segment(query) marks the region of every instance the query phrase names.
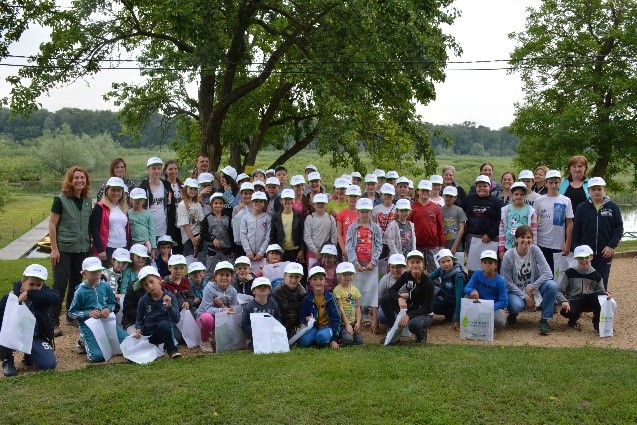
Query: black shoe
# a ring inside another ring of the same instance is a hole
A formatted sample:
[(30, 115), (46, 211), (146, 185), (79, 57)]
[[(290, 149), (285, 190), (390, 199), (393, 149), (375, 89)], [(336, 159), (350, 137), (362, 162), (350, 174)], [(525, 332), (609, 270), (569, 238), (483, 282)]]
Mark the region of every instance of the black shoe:
[(549, 328), (548, 323), (546, 319), (541, 319), (541, 320), (539, 323), (539, 331), (541, 335), (548, 335), (549, 333)]
[(581, 331), (581, 327), (579, 323), (576, 321), (569, 321), (567, 325), (569, 328), (573, 328), (579, 331)]
[(3, 373), (5, 377), (9, 377), (16, 376), (17, 374), (17, 370), (14, 364), (13, 360), (4, 360), (2, 364), (3, 368)]
[(517, 313), (509, 313), (507, 317), (506, 324), (509, 325), (515, 325), (517, 322)]
[(425, 345), (427, 342), (427, 334), (416, 335), (416, 343), (419, 344)]
[(171, 359), (174, 359), (182, 357), (181, 353), (176, 349), (168, 351), (168, 354)]
[(26, 354), (25, 353), (22, 360), (22, 364), (28, 367), (33, 366), (33, 363), (30, 355)]
[(592, 320), (594, 330), (597, 332), (599, 332), (599, 321), (595, 321), (595, 319)]

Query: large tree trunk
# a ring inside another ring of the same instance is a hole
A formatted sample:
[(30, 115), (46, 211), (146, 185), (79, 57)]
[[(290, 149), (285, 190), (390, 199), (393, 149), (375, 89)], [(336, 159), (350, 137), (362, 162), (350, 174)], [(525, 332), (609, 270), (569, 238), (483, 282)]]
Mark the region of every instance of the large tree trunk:
[(210, 169), (215, 172), (218, 168), (221, 160), (221, 144), (220, 123), (215, 123), (214, 105), (215, 87), (215, 76), (214, 71), (210, 72), (202, 69), (199, 91), (199, 115), (200, 137), (201, 142), (200, 153), (209, 157), (210, 163)]

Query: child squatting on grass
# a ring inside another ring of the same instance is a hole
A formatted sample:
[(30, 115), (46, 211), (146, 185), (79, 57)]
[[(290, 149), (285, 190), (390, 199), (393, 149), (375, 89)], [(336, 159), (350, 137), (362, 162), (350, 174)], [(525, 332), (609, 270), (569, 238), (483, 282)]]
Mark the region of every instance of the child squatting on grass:
[(504, 311), (508, 303), (507, 285), (504, 279), (497, 273), (498, 257), (497, 253), (492, 250), (484, 250), (480, 256), (481, 270), (476, 270), (465, 287), (464, 293), (472, 299), (477, 300), (482, 299), (494, 301), (494, 327), (497, 329), (503, 329), (506, 324), (506, 319)]
[(341, 320), (336, 300), (332, 294), (324, 290), (326, 279), (326, 272), (322, 267), (316, 266), (308, 271), (309, 282), (311, 283), (313, 290), (307, 294), (302, 303), (301, 310), (301, 318), (304, 325), (307, 325), (309, 320), (314, 319), (315, 321), (313, 327), (298, 340), (299, 347), (308, 347), (312, 345), (319, 347), (324, 347), (328, 345), (335, 350), (339, 348), (338, 340)]
[(300, 283), (304, 274), (302, 264), (291, 262), (286, 265), (284, 272), (284, 280), (283, 284), (277, 285), (273, 292), (273, 297), (279, 306), (281, 318), (281, 323), (285, 326), (287, 333), (289, 339), (295, 334), (300, 323), (300, 315), (301, 303), (306, 295), (306, 291)]
[(280, 315), (279, 308), (275, 300), (270, 297), (271, 287), (271, 283), (268, 278), (262, 277), (257, 277), (252, 284), (252, 291), (254, 299), (248, 302), (246, 306), (244, 307), (242, 315), (241, 328), (247, 340), (250, 341), (249, 346), (252, 347), (252, 341), (253, 337), (250, 316), (251, 313), (266, 313), (273, 317), (280, 322)]

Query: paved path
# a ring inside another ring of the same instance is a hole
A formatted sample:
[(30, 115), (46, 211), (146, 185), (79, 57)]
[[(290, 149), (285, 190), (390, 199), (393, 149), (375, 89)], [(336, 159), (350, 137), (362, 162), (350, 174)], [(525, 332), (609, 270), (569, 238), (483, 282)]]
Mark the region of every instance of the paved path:
[(13, 260), (21, 258), (29, 252), (34, 246), (34, 245), (48, 234), (48, 228), (49, 218), (47, 218), (35, 226), (23, 235), (13, 241), (5, 247), (0, 250), (0, 260)]

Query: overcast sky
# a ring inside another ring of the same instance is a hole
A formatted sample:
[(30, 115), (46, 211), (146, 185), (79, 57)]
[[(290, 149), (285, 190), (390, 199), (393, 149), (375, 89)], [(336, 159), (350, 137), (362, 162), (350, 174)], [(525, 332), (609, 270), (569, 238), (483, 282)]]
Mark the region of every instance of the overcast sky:
[[(522, 100), (521, 83), (517, 74), (509, 75), (504, 70), (490, 71), (461, 70), (468, 68), (495, 68), (507, 66), (502, 62), (478, 64), (448, 64), (446, 82), (436, 85), (437, 99), (426, 106), (419, 105), (418, 110), (425, 121), (440, 124), (450, 124), (470, 121), (496, 129), (509, 124), (513, 119), (514, 102)], [(457, 0), (453, 3), (462, 13), (453, 26), (444, 30), (456, 38), (463, 50), (462, 57), (451, 56), (450, 61), (470, 61), (507, 59), (514, 45), (507, 37), (508, 32), (524, 30), (526, 7), (539, 5), (540, 0)], [(40, 101), (43, 107), (52, 111), (65, 107), (73, 107), (91, 109), (115, 109), (113, 105), (103, 100), (102, 95), (110, 89), (112, 81), (139, 81), (137, 71), (119, 70), (104, 70), (95, 78), (77, 82), (71, 86), (54, 90), (48, 97), (42, 97)], [(41, 27), (29, 30), (21, 42), (11, 46), (11, 53), (17, 55), (37, 54), (38, 44), (45, 40), (47, 33)], [(9, 85), (4, 83), (5, 76), (14, 75), (17, 69), (6, 65), (20, 63), (17, 58), (6, 58), (1, 63), (5, 65), (0, 67), (0, 98), (9, 94)], [(68, 4), (68, 1), (58, 1), (59, 4)]]

